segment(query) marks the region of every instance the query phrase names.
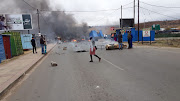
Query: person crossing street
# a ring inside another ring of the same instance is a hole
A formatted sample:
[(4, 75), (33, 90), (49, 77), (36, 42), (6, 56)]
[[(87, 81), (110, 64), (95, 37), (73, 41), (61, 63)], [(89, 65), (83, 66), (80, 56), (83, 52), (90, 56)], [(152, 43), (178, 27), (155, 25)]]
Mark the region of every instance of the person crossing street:
[(95, 52), (97, 48), (95, 45), (95, 42), (91, 36), (90, 38), (91, 41), (90, 46), (90, 56), (91, 60), (88, 62), (93, 62), (93, 60), (92, 55), (93, 55), (99, 59), (99, 63), (101, 60), (101, 58), (95, 54)]

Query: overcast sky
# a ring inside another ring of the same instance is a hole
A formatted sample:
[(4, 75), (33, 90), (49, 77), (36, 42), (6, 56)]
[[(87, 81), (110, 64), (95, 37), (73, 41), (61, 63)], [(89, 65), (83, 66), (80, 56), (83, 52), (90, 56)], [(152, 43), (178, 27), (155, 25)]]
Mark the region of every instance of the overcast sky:
[[(65, 11), (94, 11), (101, 10), (116, 9), (121, 7), (121, 5), (125, 5), (123, 7), (123, 18), (133, 18), (133, 8), (129, 8), (129, 7), (133, 7), (133, 1), (135, 0), (51, 0), (52, 2), (52, 4), (51, 5), (57, 7), (55, 8), (60, 8)], [(175, 20), (180, 18), (180, 8), (167, 8), (151, 6), (146, 4), (142, 3), (143, 2), (154, 5), (164, 6), (171, 7), (180, 7), (180, 0), (140, 0), (140, 7), (147, 8), (145, 9), (140, 9), (140, 22), (148, 21), (163, 20)], [(120, 23), (119, 22), (119, 19), (121, 15), (121, 11), (120, 9), (118, 10), (113, 10), (101, 12), (78, 12), (80, 13), (74, 12), (69, 13), (72, 14), (73, 14), (78, 23), (85, 22), (92, 26), (97, 25), (107, 25), (111, 24), (111, 25)], [(136, 24), (137, 22), (137, 8), (136, 10)], [(163, 14), (165, 15), (156, 14), (159, 13)], [(137, 4), (137, 0), (136, 1), (136, 6)]]

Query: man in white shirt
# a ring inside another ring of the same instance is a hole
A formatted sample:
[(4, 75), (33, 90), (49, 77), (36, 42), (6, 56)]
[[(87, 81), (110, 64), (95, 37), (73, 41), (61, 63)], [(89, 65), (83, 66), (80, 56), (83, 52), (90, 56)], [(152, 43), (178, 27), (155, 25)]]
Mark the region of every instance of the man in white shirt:
[(95, 39), (94, 41), (92, 37), (90, 37), (91, 42), (90, 45), (90, 56), (91, 60), (88, 62), (93, 62), (92, 55), (93, 55), (99, 59), (99, 63), (101, 60), (101, 58), (95, 54), (96, 49), (97, 49), (95, 45)]

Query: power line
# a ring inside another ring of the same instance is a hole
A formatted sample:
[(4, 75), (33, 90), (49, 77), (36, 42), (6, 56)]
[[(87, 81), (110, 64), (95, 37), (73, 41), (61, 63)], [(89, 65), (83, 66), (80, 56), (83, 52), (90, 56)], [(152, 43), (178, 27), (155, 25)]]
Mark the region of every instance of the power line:
[[(40, 11), (40, 16), (41, 14), (42, 18), (48, 27), (49, 29), (51, 27), (53, 30), (54, 34), (55, 32), (54, 33), (55, 28), (54, 30), (53, 26), (50, 25), (45, 19), (42, 13)], [(49, 28), (49, 26), (50, 26), (50, 27)]]
[(118, 10), (116, 9), (110, 9), (106, 10), (102, 10), (90, 11), (52, 11), (46, 10), (42, 10), (40, 11), (51, 12), (66, 12), (69, 13), (67, 12), (72, 13), (83, 13), (96, 12), (100, 12), (113, 11)]
[(42, 17), (45, 23), (48, 25), (48, 24), (44, 17), (41, 13), (40, 11), (40, 14)]
[[(150, 17), (151, 21), (154, 21), (152, 17), (151, 16), (150, 11), (146, 12), (149, 14), (149, 19)], [(144, 9), (141, 10), (144, 12)]]
[(139, 8), (141, 8), (149, 11), (157, 14), (162, 15), (167, 17), (172, 18), (179, 20), (179, 18), (177, 18), (163, 14), (162, 14), (158, 12), (152, 11), (148, 9), (141, 7)]
[(24, 2), (28, 5), (34, 9), (38, 9), (34, 7), (24, 0), (21, 0)]
[[(117, 11), (121, 9), (122, 8), (119, 8), (115, 11), (114, 11), (100, 19), (95, 22), (98, 22), (106, 18), (111, 15)], [(123, 9), (134, 8), (132, 7), (125, 7), (127, 8), (123, 8)]]
[[(55, 11), (51, 10), (53, 11), (47, 10), (42, 10), (40, 11), (49, 12), (66, 12), (73, 13), (71, 12), (76, 13), (83, 13), (96, 12), (101, 12), (114, 11), (121, 9), (122, 8), (115, 8), (117, 9), (112, 9), (98, 10), (86, 11), (76, 10), (78, 11), (74, 11), (68, 10), (70, 11), (58, 10), (53, 10)], [(131, 2), (129, 3), (128, 3), (124, 5), (123, 6), (123, 7), (131, 4), (135, 2)], [(128, 6), (128, 8), (129, 8), (129, 7)]]
[[(117, 10), (113, 12), (112, 12), (109, 14), (100, 19), (96, 21), (96, 23), (108, 17), (108, 15), (110, 15), (116, 12)], [(119, 9), (118, 8), (118, 10), (119, 10)]]
[(168, 8), (180, 8), (180, 7), (173, 7), (161, 6), (151, 4), (140, 1), (140, 2), (145, 4), (148, 5), (157, 7)]
[(134, 1), (129, 3), (128, 3), (124, 5), (122, 5), (123, 7), (131, 4), (135, 2)]
[(116, 9), (111, 9), (105, 10), (101, 10), (87, 11), (52, 11), (46, 10), (42, 10), (40, 11), (51, 12), (61, 12), (74, 13), (83, 13), (96, 12), (102, 12), (111, 11), (115, 11), (120, 9), (122, 8), (118, 8)]
[[(119, 10), (121, 8), (117, 8), (115, 9), (111, 9), (101, 10), (87, 11), (70, 11), (58, 10), (54, 11), (46, 10), (41, 10), (39, 11), (50, 12), (67, 12), (72, 13), (72, 12), (76, 13), (80, 12), (78, 13), (83, 13), (96, 12), (100, 12), (113, 11)], [(37, 8), (34, 7), (27, 2), (28, 1), (22, 0), (24, 2), (32, 8), (36, 10)], [(134, 2), (129, 2), (131, 3), (128, 3), (122, 6), (126, 6), (132, 4)]]

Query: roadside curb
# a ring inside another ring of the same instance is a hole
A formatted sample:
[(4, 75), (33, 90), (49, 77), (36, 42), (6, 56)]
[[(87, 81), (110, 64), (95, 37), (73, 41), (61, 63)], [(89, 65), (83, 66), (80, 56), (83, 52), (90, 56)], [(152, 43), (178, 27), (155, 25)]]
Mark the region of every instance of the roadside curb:
[(57, 44), (55, 44), (47, 53), (47, 54), (42, 56), (33, 64), (27, 65), (26, 68), (25, 68), (21, 71), (17, 73), (17, 74), (7, 81), (0, 87), (0, 99), (1, 101), (4, 96), (5, 95), (9, 92), (12, 87), (13, 89), (13, 86), (19, 82), (29, 71), (33, 69), (33, 67), (39, 63), (42, 59), (52, 51)]

